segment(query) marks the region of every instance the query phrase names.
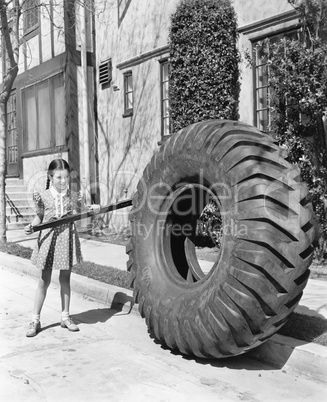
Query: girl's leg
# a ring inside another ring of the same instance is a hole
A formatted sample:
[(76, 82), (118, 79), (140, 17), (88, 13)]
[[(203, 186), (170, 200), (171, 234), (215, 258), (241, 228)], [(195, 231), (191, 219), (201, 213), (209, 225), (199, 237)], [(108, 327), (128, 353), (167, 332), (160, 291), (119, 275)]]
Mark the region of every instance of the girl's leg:
[(70, 301), (71, 292), (70, 283), (71, 271), (67, 270), (61, 270), (59, 276), (59, 280), (61, 287), (61, 304), (62, 306), (61, 325), (63, 328), (67, 328), (71, 331), (79, 331), (78, 327), (72, 320), (69, 315)]
[(41, 277), (39, 280), (35, 296), (34, 305), (33, 310), (32, 321), (29, 326), (28, 330), (26, 334), (27, 337), (34, 337), (39, 332), (41, 327), (40, 320), (40, 314), (42, 309), (49, 285), (51, 281), (52, 269), (46, 269), (42, 270)]
[(71, 294), (70, 281), (71, 271), (67, 270), (60, 270), (59, 279), (60, 284), (61, 288), (61, 300), (62, 312), (64, 313), (68, 313), (69, 315), (70, 301)]
[(45, 269), (43, 270), (42, 271), (41, 278), (39, 279), (38, 286), (36, 292), (33, 311), (33, 315), (38, 316), (40, 315), (46, 296), (49, 285), (50, 285), (52, 273), (52, 269)]

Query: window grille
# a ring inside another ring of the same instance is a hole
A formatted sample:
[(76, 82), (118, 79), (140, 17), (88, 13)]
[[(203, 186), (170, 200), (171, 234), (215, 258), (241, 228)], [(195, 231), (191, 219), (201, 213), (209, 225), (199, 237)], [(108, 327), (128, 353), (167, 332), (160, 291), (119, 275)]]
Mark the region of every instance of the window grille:
[(25, 35), (35, 30), (39, 27), (39, 0), (25, 0), (24, 7), (24, 33)]
[(8, 128), (7, 137), (7, 158), (8, 164), (14, 164), (18, 162), (18, 145), (17, 147), (18, 138), (16, 118), (16, 92), (12, 91), (8, 100), (7, 105), (7, 130)]
[(269, 85), (269, 68), (267, 56), (267, 52), (269, 55), (269, 48), (264, 50), (264, 46), (269, 46), (269, 44), (278, 42), (281, 38), (286, 37), (291, 39), (297, 36), (297, 31), (291, 31), (269, 37), (269, 43), (260, 40), (253, 43), (253, 47), (255, 56), (254, 77), (254, 106), (255, 114), (254, 118), (256, 127), (265, 132), (269, 131), (270, 123), (270, 97), (271, 95)]
[(160, 73), (161, 79), (161, 133), (163, 137), (170, 135), (170, 123), (169, 100), (169, 71), (170, 65), (168, 59), (160, 63), (161, 75)]
[(124, 112), (123, 116), (125, 117), (130, 116), (133, 114), (133, 78), (132, 73), (133, 72), (129, 71), (125, 73), (124, 74)]

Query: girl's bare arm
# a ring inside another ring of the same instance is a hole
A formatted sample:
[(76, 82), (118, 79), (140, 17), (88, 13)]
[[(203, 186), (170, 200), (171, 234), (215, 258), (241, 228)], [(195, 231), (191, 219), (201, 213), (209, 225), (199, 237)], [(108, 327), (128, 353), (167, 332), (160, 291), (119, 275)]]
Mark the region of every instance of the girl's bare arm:
[(33, 232), (33, 226), (35, 226), (43, 222), (43, 216), (41, 215), (36, 215), (30, 224), (26, 225), (24, 228), (25, 234), (28, 235), (32, 234)]

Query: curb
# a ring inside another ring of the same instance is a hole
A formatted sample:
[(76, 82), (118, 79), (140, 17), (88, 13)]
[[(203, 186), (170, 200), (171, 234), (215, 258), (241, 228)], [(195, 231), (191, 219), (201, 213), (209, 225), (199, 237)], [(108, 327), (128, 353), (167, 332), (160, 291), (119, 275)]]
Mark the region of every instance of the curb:
[(308, 343), (292, 338), (276, 334), (271, 337), (271, 338), (261, 345), (254, 349), (248, 352), (248, 356), (253, 358), (262, 362), (268, 363), (274, 366), (278, 369), (288, 369), (295, 372), (300, 375), (327, 384), (327, 347), (312, 343)]
[[(290, 369), (302, 376), (327, 384), (327, 347), (312, 343), (308, 343), (292, 338), (276, 334), (261, 345), (253, 349), (246, 353), (247, 356), (258, 361), (271, 365), (277, 369)], [(131, 312), (139, 314), (137, 306), (134, 303), (132, 291), (112, 285), (106, 284), (90, 278), (73, 273), (73, 280), (71, 284), (72, 291), (94, 299), (120, 311)], [(1, 262), (1, 266), (17, 273), (21, 273), (29, 275), (39, 279), (39, 270), (35, 268), (30, 261), (20, 257), (0, 252)], [(53, 271), (52, 283), (59, 285), (59, 271)]]

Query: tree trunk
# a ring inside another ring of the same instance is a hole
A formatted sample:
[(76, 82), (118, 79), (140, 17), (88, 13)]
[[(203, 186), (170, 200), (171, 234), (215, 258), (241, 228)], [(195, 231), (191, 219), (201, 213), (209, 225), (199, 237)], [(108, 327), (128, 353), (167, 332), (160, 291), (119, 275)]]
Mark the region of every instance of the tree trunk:
[(0, 201), (0, 243), (2, 244), (6, 243), (6, 210), (5, 187), (6, 161), (6, 102), (1, 99), (0, 104), (0, 112), (1, 116), (0, 121)]
[(19, 19), (21, 12), (18, 0), (14, 0), (14, 7), (15, 13), (11, 13), (11, 17), (14, 18), (12, 29), (13, 35), (11, 35), (8, 23), (8, 5), (4, 0), (0, 0), (0, 13), (3, 42), (2, 56), (9, 58), (9, 66), (6, 73), (1, 87), (0, 100), (0, 201), (0, 243), (6, 243), (6, 205), (5, 184), (5, 180), (7, 160), (6, 146), (7, 122), (7, 113), (6, 115), (7, 104), (15, 79), (18, 73), (18, 33)]

